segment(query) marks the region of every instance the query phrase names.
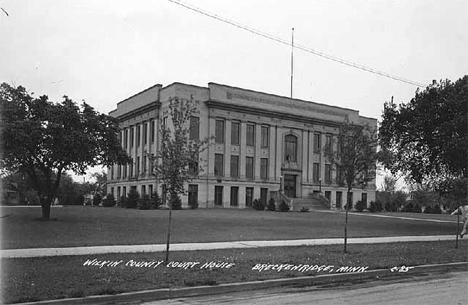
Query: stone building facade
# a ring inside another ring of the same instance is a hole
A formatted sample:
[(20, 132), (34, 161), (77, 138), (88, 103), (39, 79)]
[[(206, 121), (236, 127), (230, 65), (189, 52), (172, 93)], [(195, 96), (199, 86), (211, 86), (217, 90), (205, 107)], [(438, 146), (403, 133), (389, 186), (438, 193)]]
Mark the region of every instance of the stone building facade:
[[(293, 200), (322, 197), (327, 201), (330, 209), (342, 209), (346, 200), (346, 188), (339, 187), (335, 182), (336, 172), (321, 153), (323, 146), (336, 137), (340, 124), (345, 120), (359, 124), (368, 124), (376, 128), (378, 120), (361, 116), (358, 111), (233, 87), (209, 82), (208, 88), (178, 83), (165, 86), (155, 85), (119, 103), (110, 115), (119, 119), (121, 128), (120, 137), (122, 146), (133, 159), (133, 164), (125, 166), (114, 165), (108, 169), (108, 193), (113, 193), (116, 198), (126, 195), (133, 187), (141, 194), (150, 194), (155, 191), (164, 196), (164, 191), (152, 175), (149, 156), (157, 154), (159, 144), (158, 128), (167, 118), (169, 100), (175, 97), (199, 101), (199, 116), (191, 120), (191, 135), (202, 139), (214, 135), (214, 143), (200, 155), (203, 171), (198, 179), (193, 180), (188, 186), (189, 195), (182, 198), (183, 206), (187, 206), (188, 200), (197, 200), (200, 208), (222, 207), (227, 208), (249, 208), (255, 198), (265, 202), (280, 192)], [(360, 200), (370, 201), (375, 200), (375, 179), (364, 189), (354, 189), (352, 195), (354, 203)]]

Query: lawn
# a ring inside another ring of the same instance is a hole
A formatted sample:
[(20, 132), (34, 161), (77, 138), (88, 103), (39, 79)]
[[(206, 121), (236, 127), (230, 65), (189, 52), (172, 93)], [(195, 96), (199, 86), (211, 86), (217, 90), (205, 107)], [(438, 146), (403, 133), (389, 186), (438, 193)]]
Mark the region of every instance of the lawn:
[[(112, 245), (145, 244), (165, 244), (168, 214), (168, 210), (140, 210), (83, 206), (67, 206), (62, 208), (53, 208), (51, 214), (55, 221), (45, 222), (38, 220), (41, 215), (40, 208), (24, 208), (4, 207), (0, 208), (2, 225), (2, 249)], [(174, 211), (171, 237), (172, 243), (254, 240), (270, 240), (324, 238), (334, 238), (343, 236), (344, 213), (318, 212), (301, 213), (293, 212), (286, 213), (235, 209), (199, 209)], [(384, 216), (409, 217), (442, 220), (447, 222), (416, 221), (383, 217), (368, 217), (373, 213), (350, 213), (348, 233), (350, 237), (402, 236), (411, 235), (448, 235), (455, 234), (457, 227), (457, 216), (402, 213), (383, 213)]]
[[(114, 294), (118, 293), (170, 287), (184, 287), (259, 280), (337, 273), (341, 266), (362, 267), (367, 271), (378, 269), (388, 269), (391, 276), (390, 268), (395, 267), (454, 262), (466, 262), (468, 258), (468, 241), (461, 240), (458, 249), (454, 249), (454, 241), (358, 245), (349, 245), (349, 253), (344, 254), (342, 245), (326, 246), (278, 247), (270, 248), (172, 252), (170, 258), (171, 262), (198, 262), (199, 264), (187, 269), (168, 267), (163, 262), (160, 266), (134, 267), (131, 262), (154, 262), (164, 260), (164, 253), (110, 254), (106, 255), (72, 256), (14, 259), (1, 259), (3, 270), (1, 274), (3, 293), (5, 303), (21, 302), (105, 294)], [(332, 266), (327, 270), (320, 271), (314, 270), (264, 270), (260, 272), (253, 268), (258, 264), (278, 264)], [(84, 266), (86, 261), (92, 259), (122, 262), (114, 267)], [(201, 268), (206, 262), (216, 262), (230, 264), (230, 268)], [(407, 274), (412, 274), (410, 269)]]

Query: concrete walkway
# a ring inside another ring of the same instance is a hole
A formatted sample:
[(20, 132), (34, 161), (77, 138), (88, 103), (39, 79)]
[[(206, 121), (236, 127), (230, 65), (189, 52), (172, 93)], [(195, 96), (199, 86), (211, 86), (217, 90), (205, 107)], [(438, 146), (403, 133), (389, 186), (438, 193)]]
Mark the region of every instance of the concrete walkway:
[[(37, 257), (56, 256), (79, 255), (90, 255), (114, 253), (162, 252), (166, 249), (166, 244), (154, 244), (152, 245), (125, 245), (103, 246), (81, 247), (53, 248), (8, 249), (0, 251), (0, 257), (5, 258), (18, 258)], [(221, 249), (233, 249), (246, 248), (269, 247), (301, 246), (328, 245), (343, 244), (343, 238), (328, 238), (326, 239), (312, 239), (290, 240), (254, 241), (217, 242), (205, 243), (179, 243), (170, 245), (170, 251), (176, 251), (210, 250)], [(455, 240), (455, 235), (438, 235), (434, 236), (408, 236), (384, 237), (348, 238), (348, 244), (357, 244), (378, 243), (432, 241)]]

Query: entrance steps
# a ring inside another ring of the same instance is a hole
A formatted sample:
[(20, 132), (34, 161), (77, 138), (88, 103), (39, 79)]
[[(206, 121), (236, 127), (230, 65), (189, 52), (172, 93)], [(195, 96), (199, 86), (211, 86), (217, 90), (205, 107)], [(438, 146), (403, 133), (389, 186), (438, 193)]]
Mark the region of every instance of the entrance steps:
[(325, 197), (321, 196), (317, 196), (316, 198), (315, 196), (311, 198), (293, 198), (291, 204), (291, 211), (300, 211), (304, 208), (310, 210), (308, 211), (315, 210), (330, 210), (330, 205), (328, 201)]

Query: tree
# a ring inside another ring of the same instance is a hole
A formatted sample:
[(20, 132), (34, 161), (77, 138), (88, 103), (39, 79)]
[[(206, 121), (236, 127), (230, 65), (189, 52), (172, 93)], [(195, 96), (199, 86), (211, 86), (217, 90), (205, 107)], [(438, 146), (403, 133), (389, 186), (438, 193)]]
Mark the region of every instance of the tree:
[[(377, 138), (376, 131), (367, 125), (358, 125), (348, 122), (344, 122), (340, 127), (337, 139), (336, 138), (323, 148), (323, 155), (336, 167), (337, 175), (336, 181), (338, 185), (347, 187), (347, 199), (344, 232), (344, 252), (347, 253), (347, 234), (348, 212), (352, 205), (351, 190), (355, 187), (364, 188), (370, 182), (375, 179), (376, 173), (376, 163), (378, 158), (377, 149)], [(333, 149), (335, 141), (337, 149)]]
[(394, 177), (390, 175), (386, 175), (384, 176), (384, 180), (382, 183), (381, 188), (383, 192), (394, 192), (396, 189), (396, 185), (397, 179)]
[[(24, 173), (30, 177), (39, 196), (42, 208), (42, 217), (45, 221), (50, 219), (50, 206), (56, 197), (62, 175), (67, 171), (72, 171), (77, 174), (84, 174), (88, 167), (100, 165), (108, 166), (114, 163), (124, 164), (130, 160), (126, 153), (121, 147), (117, 136), (119, 129), (117, 120), (104, 114), (97, 113), (91, 106), (84, 102), (79, 106), (65, 95), (61, 103), (52, 103), (45, 95), (35, 98), (20, 86), (15, 88), (3, 82), (0, 86), (0, 107), (2, 115), (1, 126), (4, 132), (2, 140), (3, 148), (3, 155), (0, 162), (0, 167), (3, 173), (12, 173), (17, 172)], [(40, 179), (41, 174), (45, 179)]]
[(190, 129), (190, 119), (199, 113), (196, 100), (187, 100), (174, 98), (169, 101), (169, 122), (162, 121), (160, 129), (161, 144), (160, 148), (152, 161), (154, 169), (154, 174), (161, 183), (166, 186), (166, 191), (169, 195), (169, 212), (168, 229), (166, 251), (166, 262), (169, 258), (169, 248), (172, 211), (176, 206), (178, 202), (179, 196), (187, 194), (186, 185), (200, 174), (204, 170), (200, 166), (199, 156), (209, 145), (211, 138), (207, 138), (203, 140), (195, 139), (189, 139)]
[(468, 74), (454, 83), (449, 80), (435, 82), (422, 91), (417, 90), (415, 96), (409, 103), (397, 105), (392, 101), (384, 103), (384, 110), (382, 118), (382, 123), (379, 130), (379, 141), (382, 151), (381, 163), (394, 174), (399, 172), (403, 173), (408, 181), (418, 183), (428, 183), (438, 190), (443, 185), (445, 180), (468, 178), (468, 139), (467, 135), (468, 105)]

